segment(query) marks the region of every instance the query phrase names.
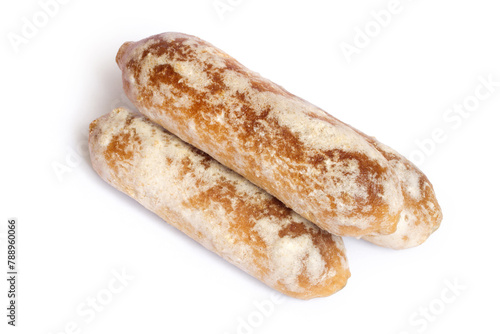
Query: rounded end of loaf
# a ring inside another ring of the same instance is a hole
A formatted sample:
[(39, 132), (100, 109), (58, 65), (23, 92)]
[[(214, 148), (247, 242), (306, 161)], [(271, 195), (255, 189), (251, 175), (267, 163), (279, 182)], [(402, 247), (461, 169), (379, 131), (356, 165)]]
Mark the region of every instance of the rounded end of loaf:
[(398, 174), (405, 198), (405, 206), (400, 215), (395, 233), (387, 235), (368, 235), (363, 237), (363, 239), (382, 247), (392, 248), (398, 250), (412, 248), (424, 243), (439, 227), (443, 217), (442, 212), (432, 185), (425, 175), (413, 164), (401, 156), (393, 165)]
[(116, 62), (121, 70), (123, 70), (123, 68), (127, 61), (126, 60), (127, 57), (126, 56), (131, 48), (131, 45), (135, 43), (128, 41), (130, 42), (125, 42), (120, 48), (115, 58)]
[(389, 163), (396, 175), (401, 187), (404, 199), (403, 208), (397, 219), (397, 226), (396, 230), (389, 234), (371, 233), (361, 236), (365, 240), (380, 246), (400, 250), (415, 247), (426, 241), (432, 233), (438, 229), (442, 220), (442, 212), (436, 197), (433, 186), (423, 172), (414, 164), (406, 158), (391, 148), (377, 141), (374, 137), (370, 137), (360, 131), (352, 128), (363, 136), (382, 153)]
[(299, 299), (306, 300), (317, 298), (327, 297), (332, 295), (338, 292), (344, 288), (347, 284), (347, 282), (351, 275), (349, 268), (342, 268), (337, 271), (335, 276), (328, 280), (322, 285), (313, 287), (309, 293), (305, 294), (297, 294), (289, 293), (288, 295)]
[(98, 175), (102, 177), (102, 171), (97, 160), (100, 152), (99, 148), (97, 144), (98, 138), (100, 134), (99, 123), (100, 117), (89, 124), (89, 130), (88, 143), (89, 155), (92, 167)]
[(111, 177), (106, 167), (107, 163), (104, 158), (105, 154), (104, 150), (107, 142), (111, 139), (109, 135), (103, 132), (109, 132), (107, 126), (110, 118), (115, 118), (119, 113), (126, 117), (130, 112), (124, 108), (116, 108), (111, 112), (96, 119), (89, 124), (89, 131), (88, 144), (91, 164), (93, 168), (100, 177), (109, 183), (110, 177)]
[[(287, 284), (287, 279), (281, 279), (270, 285), (279, 291), (291, 297), (304, 300), (329, 296), (337, 292), (346, 286), (347, 282), (351, 275), (346, 255), (345, 247), (342, 239), (324, 231), (317, 233), (313, 238), (316, 249), (321, 258), (321, 265), (317, 262), (313, 260), (316, 256), (312, 253), (305, 257), (298, 258), (297, 261), (301, 270), (293, 276), (294, 284)], [(318, 268), (322, 268), (322, 272), (317, 272)]]

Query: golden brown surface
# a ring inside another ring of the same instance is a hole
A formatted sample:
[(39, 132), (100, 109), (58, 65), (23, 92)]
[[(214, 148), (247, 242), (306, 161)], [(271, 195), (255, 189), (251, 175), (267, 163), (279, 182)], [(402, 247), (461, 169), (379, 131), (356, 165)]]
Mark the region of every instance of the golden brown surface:
[(295, 211), (325, 229), (338, 235), (361, 236), (376, 234), (389, 234), (395, 232), (405, 201), (399, 178), (389, 162), (379, 150), (360, 133), (313, 105), (295, 96), (272, 82), (249, 70), (221, 50), (196, 37), (177, 33), (164, 33), (133, 43), (125, 43), (118, 52), (117, 61), (123, 72), (124, 91), (143, 114), (275, 196)]
[(290, 296), (305, 299), (330, 295), (344, 287), (350, 275), (342, 239), (324, 231), (295, 213), (269, 194), (220, 164), (206, 154), (187, 144), (144, 117), (122, 109), (117, 110), (92, 122), (90, 126), (89, 145), (93, 167), (102, 178), (114, 187), (127, 194), (171, 224), (204, 246), (268, 285)]

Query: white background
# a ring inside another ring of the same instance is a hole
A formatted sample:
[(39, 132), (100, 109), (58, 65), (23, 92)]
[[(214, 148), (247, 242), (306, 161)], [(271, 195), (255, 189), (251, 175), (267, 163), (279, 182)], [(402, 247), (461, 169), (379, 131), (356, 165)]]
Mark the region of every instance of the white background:
[[(499, 3), (492, 0), (457, 1), (401, 0), (400, 10), (380, 32), (348, 62), (341, 50), (341, 42), (353, 44), (357, 29), (373, 28), (371, 12), (388, 8), (389, 1), (307, 1), (221, 0), (234, 5), (220, 17), (213, 6), (214, 0), (71, 1), (60, 5), (56, 13), (44, 23), (40, 4), (36, 0), (1, 1), (0, 18), (2, 32), (0, 62), (2, 102), (1, 135), (1, 239), (0, 333), (277, 333), (497, 333), (499, 329), (499, 198), (499, 86), (462, 121), (446, 110), (473, 98), (480, 76), (500, 82)], [(177, 31), (196, 35), (220, 47), (242, 63), (406, 155), (422, 159), (421, 167), (433, 184), (445, 216), (441, 227), (426, 243), (414, 249), (399, 251), (384, 249), (359, 240), (345, 238), (352, 276), (345, 288), (334, 296), (306, 301), (285, 297), (264, 315), (254, 304), (272, 298), (273, 290), (209, 252), (123, 194), (103, 182), (91, 168), (85, 146), (88, 123), (127, 101), (122, 93), (120, 72), (113, 59), (121, 43), (166, 31)], [(19, 271), (18, 328), (6, 326), (5, 236), (8, 217), (19, 218)], [(32, 22), (34, 15), (44, 26), (15, 49), (9, 39), (15, 34), (22, 36), (23, 17)], [(124, 270), (133, 277), (119, 293), (106, 292), (115, 272)], [(428, 154), (418, 153), (417, 141), (428, 140), (439, 127), (446, 138), (432, 147), (427, 141)], [(87, 301), (98, 296), (107, 303), (93, 318)], [(447, 290), (448, 283), (462, 286), (455, 294)], [(66, 166), (63, 173), (54, 171), (54, 166)], [(456, 117), (453, 122), (444, 120), (445, 115)], [(427, 320), (421, 313), (430, 308)]]

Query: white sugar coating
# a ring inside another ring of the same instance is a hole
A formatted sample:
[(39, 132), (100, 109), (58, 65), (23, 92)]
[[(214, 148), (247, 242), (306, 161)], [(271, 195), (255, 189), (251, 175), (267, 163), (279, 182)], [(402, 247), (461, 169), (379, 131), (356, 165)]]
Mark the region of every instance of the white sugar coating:
[(411, 169), (406, 166), (403, 162), (399, 161), (395, 161), (393, 166), (396, 171), (399, 178), (402, 183), (404, 191), (405, 191), (410, 195), (413, 200), (418, 201), (420, 200), (422, 196), (420, 186), (420, 177), (419, 172), (415, 169)]
[(423, 224), (416, 225), (416, 223), (420, 217), (416, 217), (412, 212), (405, 209), (401, 214), (400, 220), (398, 223), (396, 232), (389, 235), (371, 236), (364, 236), (363, 239), (385, 247), (390, 247), (394, 249), (403, 249), (413, 247), (419, 245), (427, 239), (429, 234), (427, 225)]
[(120, 131), (122, 126), (125, 122), (130, 113), (126, 112), (122, 112), (122, 109), (116, 109), (111, 113), (112, 117), (108, 117), (109, 121), (105, 122), (100, 122), (98, 127), (101, 132), (98, 138), (98, 145), (102, 147), (107, 147), (115, 135)]
[(165, 102), (166, 98), (163, 94), (158, 93), (160, 92), (155, 92), (153, 93), (153, 97), (152, 99), (153, 103), (158, 104), (163, 104)]
[(279, 238), (279, 232), (283, 227), (277, 222), (275, 217), (264, 217), (264, 218), (257, 220), (253, 230), (257, 232), (262, 239), (266, 244), (272, 244), (276, 242)]
[[(230, 94), (234, 94), (235, 92), (246, 93), (251, 92), (251, 83), (249, 78), (235, 71), (227, 71), (227, 70), (223, 72), (223, 80), (225, 84), (229, 89)], [(261, 105), (262, 109), (266, 107), (265, 105)]]
[[(317, 284), (325, 270), (325, 263), (321, 256), (318, 249), (312, 244), (312, 240), (305, 235), (293, 238), (287, 236), (280, 239), (276, 242), (275, 246), (272, 250), (271, 257), (271, 262), (277, 265), (274, 273), (276, 277), (284, 277), (281, 281), (286, 287), (291, 288), (298, 285), (299, 276), (302, 271), (305, 264), (309, 280), (313, 284)], [(301, 261), (302, 258), (306, 261)]]
[(184, 95), (180, 97), (175, 99), (173, 103), (174, 106), (178, 108), (189, 108), (192, 104), (192, 99), (188, 96), (190, 95)]
[[(133, 198), (203, 245), (272, 287), (279, 288), (280, 284), (286, 286), (287, 291), (307, 295), (308, 291), (298, 281), (299, 275), (304, 275), (312, 285), (324, 285), (327, 279), (335, 276), (338, 271), (348, 271), (342, 240), (338, 237), (331, 237), (340, 252), (331, 258), (324, 258), (313, 240), (313, 234), (319, 231), (316, 226), (290, 210), (290, 215), (280, 218), (270, 214), (254, 220), (254, 227), (247, 232), (252, 240), (260, 237), (264, 245), (265, 260), (256, 258), (256, 246), (241, 241), (231, 228), (237, 218), (242, 201), (250, 211), (252, 206), (261, 207), (271, 199), (270, 195), (209, 157), (200, 154), (176, 137), (166, 132), (160, 127), (125, 109), (117, 109), (92, 123), (89, 141), (92, 163), (97, 172), (109, 183)], [(222, 205), (220, 201), (208, 197), (208, 204), (204, 207), (187, 204), (193, 201), (201, 203), (196, 197), (223, 184), (230, 184), (237, 192), (232, 195), (221, 195), (230, 205)], [(132, 152), (129, 160), (114, 159), (115, 167), (111, 166), (106, 152), (118, 140), (125, 153)], [(286, 236), (280, 237), (279, 233), (291, 223), (303, 225), (308, 232), (295, 237)], [(257, 265), (259, 261), (267, 269), (263, 274)], [(341, 267), (332, 267), (331, 262), (338, 259)]]
[(202, 89), (206, 87), (209, 83), (207, 74), (204, 72), (204, 68), (200, 65), (196, 63), (187, 61), (178, 61), (173, 64), (173, 69), (183, 77), (181, 81), (185, 80), (185, 84), (186, 84), (190, 87), (197, 89)]

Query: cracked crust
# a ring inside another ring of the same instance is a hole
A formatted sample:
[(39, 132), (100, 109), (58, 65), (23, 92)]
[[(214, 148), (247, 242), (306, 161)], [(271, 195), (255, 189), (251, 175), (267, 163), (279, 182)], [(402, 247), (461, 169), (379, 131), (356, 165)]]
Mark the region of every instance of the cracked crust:
[(330, 295), (343, 287), (350, 275), (342, 239), (322, 230), (286, 207), (276, 199), (239, 175), (223, 166), (206, 154), (186, 143), (144, 117), (124, 109), (118, 109), (92, 122), (90, 126), (89, 144), (92, 164), (97, 173), (112, 186), (125, 193), (204, 246), (271, 287), (296, 298), (306, 299)]
[(389, 234), (395, 232), (404, 204), (404, 198), (399, 179), (391, 165), (381, 152), (359, 132), (306, 101), (295, 96), (272, 82), (249, 70), (225, 53), (197, 37), (176, 33), (164, 33), (134, 43), (126, 42), (117, 54), (117, 62), (122, 70), (125, 92), (141, 112), (152, 120), (267, 191), (298, 213), (325, 229), (337, 235), (358, 237), (375, 234)]

